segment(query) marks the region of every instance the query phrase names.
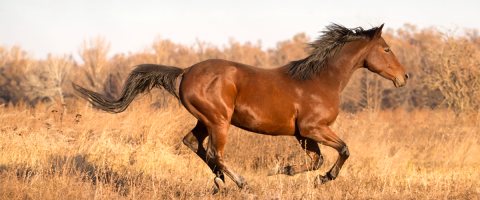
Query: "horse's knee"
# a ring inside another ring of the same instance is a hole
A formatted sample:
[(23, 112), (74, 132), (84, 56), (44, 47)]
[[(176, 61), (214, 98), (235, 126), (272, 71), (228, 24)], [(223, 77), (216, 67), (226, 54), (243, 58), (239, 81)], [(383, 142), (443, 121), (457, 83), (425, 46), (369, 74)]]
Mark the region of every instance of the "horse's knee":
[(186, 135), (183, 139), (183, 141), (184, 145), (185, 145), (195, 152), (199, 151), (198, 150), (199, 143), (198, 139), (194, 136), (192, 132), (190, 132), (190, 133)]
[(339, 153), (344, 159), (347, 159), (350, 155), (349, 151), (348, 146), (345, 145)]

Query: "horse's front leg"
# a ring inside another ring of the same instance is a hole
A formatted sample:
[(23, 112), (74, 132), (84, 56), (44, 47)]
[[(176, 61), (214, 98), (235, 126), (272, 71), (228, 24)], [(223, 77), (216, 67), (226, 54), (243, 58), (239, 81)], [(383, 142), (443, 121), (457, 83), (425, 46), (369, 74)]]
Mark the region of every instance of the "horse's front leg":
[(307, 155), (311, 158), (311, 162), (310, 163), (298, 166), (289, 166), (283, 167), (281, 168), (277, 165), (272, 168), (268, 174), (268, 176), (270, 176), (278, 174), (283, 174), (292, 176), (303, 172), (316, 170), (320, 168), (320, 167), (323, 163), (323, 157), (320, 150), (317, 142), (311, 139), (306, 138), (301, 136), (296, 136), (297, 140), (299, 141), (301, 146), (305, 151)]
[(338, 175), (340, 170), (345, 162), (348, 158), (350, 154), (347, 146), (344, 141), (343, 141), (326, 125), (322, 125), (315, 128), (307, 128), (299, 132), (304, 137), (311, 139), (327, 146), (329, 146), (337, 150), (339, 154), (339, 156), (336, 162), (333, 166), (327, 173), (324, 177), (321, 175), (317, 176), (316, 180), (323, 184), (331, 180), (335, 180)]

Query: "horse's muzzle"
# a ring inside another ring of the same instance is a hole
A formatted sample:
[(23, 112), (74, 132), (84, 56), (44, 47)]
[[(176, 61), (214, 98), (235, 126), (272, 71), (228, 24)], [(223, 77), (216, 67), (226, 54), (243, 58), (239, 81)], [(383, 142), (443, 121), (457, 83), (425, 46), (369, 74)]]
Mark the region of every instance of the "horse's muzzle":
[(410, 75), (406, 74), (403, 76), (398, 76), (394, 79), (396, 80), (393, 80), (395, 87), (402, 87), (406, 85), (407, 81), (407, 79), (410, 77), (408, 76)]

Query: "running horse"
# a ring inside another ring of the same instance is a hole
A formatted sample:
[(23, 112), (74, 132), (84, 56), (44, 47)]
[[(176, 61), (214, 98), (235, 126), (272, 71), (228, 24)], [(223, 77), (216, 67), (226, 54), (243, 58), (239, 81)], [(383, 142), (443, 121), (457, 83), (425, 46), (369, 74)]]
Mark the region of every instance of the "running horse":
[[(396, 87), (404, 86), (409, 77), (404, 68), (381, 36), (383, 25), (366, 30), (360, 27), (350, 29), (338, 24), (330, 24), (316, 41), (309, 44), (311, 49), (307, 57), (274, 69), (264, 69), (229, 61), (217, 59), (206, 60), (184, 69), (175, 67), (151, 64), (138, 65), (129, 75), (126, 81), (120, 98), (112, 100), (74, 84), (74, 88), (82, 98), (86, 99), (96, 108), (113, 113), (123, 112), (138, 94), (148, 92), (155, 87), (163, 88), (180, 100), (186, 109), (198, 120), (196, 125), (183, 139), (183, 143), (199, 156), (215, 174), (214, 182), (218, 188), (224, 187), (224, 174), (231, 178), (240, 189), (246, 187), (248, 181), (228, 165), (224, 158), (224, 150), (230, 124), (252, 132), (269, 135), (294, 136), (311, 159), (310, 163), (297, 166), (273, 167), (268, 175), (284, 174), (291, 175), (319, 169), (324, 161), (318, 143), (334, 148), (340, 154), (336, 162), (325, 176), (317, 175), (315, 182), (323, 184), (336, 178), (343, 165), (350, 154), (347, 145), (329, 128), (338, 116), (340, 94), (355, 71), (360, 68), (365, 68), (392, 81)], [(176, 81), (177, 77), (183, 77), (180, 83), (179, 92), (176, 91)], [(204, 148), (203, 143), (208, 136), (208, 146)]]

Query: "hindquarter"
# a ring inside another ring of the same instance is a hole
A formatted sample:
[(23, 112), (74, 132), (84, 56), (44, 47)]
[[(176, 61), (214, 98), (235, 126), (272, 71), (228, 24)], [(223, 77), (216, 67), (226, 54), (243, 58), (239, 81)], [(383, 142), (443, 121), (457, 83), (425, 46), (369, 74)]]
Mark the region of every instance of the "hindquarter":
[(229, 123), (234, 109), (234, 101), (237, 94), (237, 90), (232, 77), (235, 73), (235, 69), (227, 65), (223, 62), (204, 61), (193, 66), (185, 73), (181, 83), (179, 93), (181, 102), (188, 111), (207, 126), (220, 124)]

